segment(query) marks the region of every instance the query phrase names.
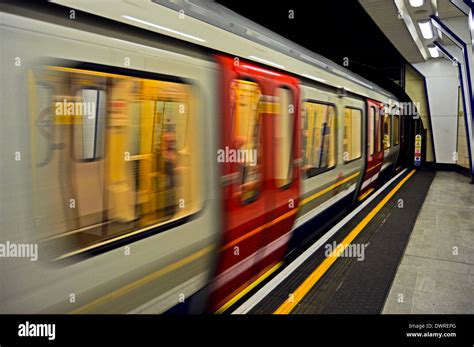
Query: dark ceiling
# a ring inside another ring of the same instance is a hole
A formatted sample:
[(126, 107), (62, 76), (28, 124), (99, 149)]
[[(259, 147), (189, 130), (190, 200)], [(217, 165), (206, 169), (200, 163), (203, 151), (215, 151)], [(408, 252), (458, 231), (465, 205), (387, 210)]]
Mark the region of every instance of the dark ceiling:
[[(217, 0), (217, 2), (263, 26), (341, 65), (347, 56), (349, 64), (347, 68), (381, 85), (391, 84), (387, 79), (395, 81), (400, 79), (400, 70), (404, 62), (403, 58), (367, 14), (357, 0), (307, 0), (279, 1), (238, 0)], [(289, 10), (293, 10), (294, 18), (289, 18)]]

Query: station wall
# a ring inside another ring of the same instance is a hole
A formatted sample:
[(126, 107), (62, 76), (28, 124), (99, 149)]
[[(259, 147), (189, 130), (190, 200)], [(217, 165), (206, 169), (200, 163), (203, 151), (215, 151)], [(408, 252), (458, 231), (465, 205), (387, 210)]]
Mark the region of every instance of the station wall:
[(414, 68), (407, 64), (405, 70), (405, 91), (416, 104), (424, 126), (427, 130), (427, 134), (426, 159), (427, 162), (434, 162), (433, 148), (431, 131), (429, 117), (429, 109), (428, 104), (426, 98), (426, 92), (424, 82), (424, 77), (414, 69)]
[(451, 63), (443, 58), (415, 64), (413, 65), (419, 72), (425, 76), (427, 93), (430, 111), (433, 141), (436, 159), (436, 163), (452, 164), (456, 164), (459, 158), (458, 149), (458, 140), (458, 136), (464, 137), (465, 142), (465, 132), (459, 132), (459, 117), (458, 113), (459, 107), (459, 85), (458, 68)]

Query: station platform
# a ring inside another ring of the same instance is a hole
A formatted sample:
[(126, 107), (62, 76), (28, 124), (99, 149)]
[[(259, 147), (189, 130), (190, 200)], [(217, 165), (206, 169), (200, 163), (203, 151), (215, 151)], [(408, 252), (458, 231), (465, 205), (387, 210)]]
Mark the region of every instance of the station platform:
[(358, 314), (399, 313), (457, 313), (472, 312), (474, 303), (474, 230), (468, 230), (474, 219), (474, 186), (470, 185), (466, 177), (454, 172), (418, 171), (407, 168), (373, 193), (300, 255), (290, 261), (276, 274), (230, 312), (237, 314)]
[(472, 227), (474, 223), (474, 186), (468, 183), (465, 177), (453, 172), (438, 172), (435, 177), (418, 217), (389, 294), (382, 313), (429, 314), (469, 314), (474, 312), (474, 231)]

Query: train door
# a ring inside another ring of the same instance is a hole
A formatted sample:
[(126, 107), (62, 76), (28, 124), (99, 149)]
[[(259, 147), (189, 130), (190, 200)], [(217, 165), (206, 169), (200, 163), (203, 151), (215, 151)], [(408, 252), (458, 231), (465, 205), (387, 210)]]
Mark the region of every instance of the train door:
[(266, 216), (265, 220), (266, 226), (261, 233), (258, 247), (260, 252), (255, 262), (255, 267), (253, 271), (256, 277), (265, 273), (283, 259), (291, 236), (290, 232), (297, 212), (297, 200), (299, 196), (299, 177), (300, 171), (295, 164), (299, 162), (296, 157), (301, 152), (295, 147), (299, 146), (299, 130), (300, 126), (299, 113), (299, 89), (295, 80), (283, 81), (272, 81), (271, 96), (272, 100), (262, 115), (264, 124), (265, 134), (264, 138), (267, 157), (266, 174), (266, 189), (268, 193)]
[(221, 65), (221, 98), (222, 102), (221, 125), (221, 143), (217, 155), (217, 160), (221, 167), (223, 204), (224, 212), (222, 246), (219, 252), (216, 277), (211, 297), (210, 310), (220, 312), (227, 308), (237, 296), (262, 275), (269, 272), (282, 260), (289, 235), (297, 210), (299, 182), (299, 169), (294, 164), (298, 154), (298, 132), (299, 92), (297, 80), (266, 68), (249, 63), (237, 62), (231, 58), (219, 56), (218, 60)]
[(366, 127), (367, 151), (365, 171), (359, 195), (359, 200), (363, 199), (374, 190), (374, 183), (378, 178), (383, 161), (384, 152), (383, 145), (382, 129), (383, 103), (372, 100), (367, 100), (367, 125)]
[(389, 174), (395, 170), (395, 166), (397, 159), (399, 151), (399, 140), (398, 136), (399, 132), (399, 110), (397, 107), (393, 107), (383, 114), (383, 140), (384, 156), (383, 161), (384, 163), (381, 169), (385, 174)]

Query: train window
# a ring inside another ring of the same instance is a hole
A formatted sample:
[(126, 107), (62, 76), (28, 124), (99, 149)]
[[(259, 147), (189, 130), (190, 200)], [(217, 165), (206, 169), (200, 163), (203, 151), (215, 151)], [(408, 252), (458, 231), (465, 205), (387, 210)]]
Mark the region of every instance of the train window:
[(372, 155), (374, 154), (375, 144), (375, 116), (376, 112), (375, 107), (371, 106), (369, 111), (368, 124), (368, 136), (369, 154)]
[(234, 120), (234, 132), (233, 136), (234, 140), (233, 146), (236, 150), (240, 150), (243, 155), (243, 161), (240, 162), (241, 183), (240, 188), (240, 195), (241, 203), (246, 204), (255, 201), (258, 197), (262, 175), (261, 170), (261, 166), (258, 162), (260, 158), (259, 153), (261, 148), (260, 139), (260, 125), (261, 119), (260, 115), (261, 107), (261, 91), (258, 84), (250, 81), (240, 80), (235, 80), (232, 85), (234, 96), (235, 109)]
[(394, 146), (398, 145), (399, 143), (399, 115), (393, 115), (393, 140)]
[(362, 110), (346, 107), (344, 114), (344, 120), (343, 151), (343, 157), (345, 162), (348, 162), (360, 158), (362, 155)]
[(383, 146), (384, 150), (385, 150), (391, 147), (391, 119), (391, 115), (387, 114), (386, 113), (383, 117)]
[(286, 88), (278, 88), (277, 93), (279, 108), (279, 114), (274, 116), (275, 122), (275, 138), (274, 136), (275, 145), (274, 149), (276, 154), (275, 159), (275, 179), (277, 188), (281, 188), (287, 186), (292, 182), (293, 174), (293, 157), (292, 153), (293, 149), (293, 135), (294, 113), (294, 103), (292, 91)]
[(381, 117), (381, 109), (379, 109), (378, 112), (375, 112), (375, 135), (374, 135), (376, 147), (375, 149), (376, 153), (379, 153), (381, 151), (382, 147), (382, 136)]
[(303, 163), (306, 177), (311, 177), (332, 168), (336, 165), (336, 128), (335, 119), (336, 111), (335, 106), (316, 102), (308, 101), (304, 103), (304, 110), (302, 115), (303, 143)]
[[(55, 237), (45, 242), (51, 242), (51, 256), (61, 256), (107, 244), (130, 233), (136, 234), (150, 226), (166, 229), (169, 223), (196, 213), (202, 205), (199, 135), (194, 94), (191, 86), (185, 83), (162, 81), (159, 75), (154, 79), (61, 67), (48, 67), (35, 72), (39, 83), (52, 83), (55, 93), (51, 100), (56, 100), (54, 118), (55, 139), (60, 140), (62, 146), (57, 146), (57, 159), (61, 160), (62, 175), (67, 174), (67, 186), (54, 185), (53, 177), (57, 177), (58, 162), (38, 168), (41, 177), (51, 178), (51, 182), (39, 182), (45, 187), (50, 187), (43, 199), (50, 195), (55, 197), (49, 201), (48, 208), (36, 212), (42, 214), (44, 222), (37, 229), (46, 230)], [(74, 211), (60, 202), (66, 199), (75, 203)], [(69, 113), (71, 107), (81, 112)], [(64, 155), (72, 151), (74, 158)], [(61, 223), (57, 221), (57, 215), (61, 215)], [(55, 212), (47, 214), (46, 210)]]
[(67, 105), (72, 104), (74, 108), (74, 115), (76, 119), (74, 122), (74, 138), (75, 160), (96, 160), (103, 156), (104, 141), (106, 102), (106, 95), (105, 91), (96, 89), (81, 89), (77, 94), (74, 102), (68, 102)]

